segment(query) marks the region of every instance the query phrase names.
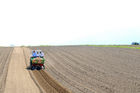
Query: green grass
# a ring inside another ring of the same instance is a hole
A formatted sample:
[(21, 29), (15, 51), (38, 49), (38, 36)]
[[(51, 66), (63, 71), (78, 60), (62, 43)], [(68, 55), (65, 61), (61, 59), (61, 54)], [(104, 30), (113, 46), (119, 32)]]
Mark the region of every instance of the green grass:
[(126, 44), (126, 46), (122, 45), (87, 45), (89, 46), (102, 47), (112, 47), (123, 48), (127, 48), (136, 49), (140, 49), (140, 46), (136, 47), (127, 46)]

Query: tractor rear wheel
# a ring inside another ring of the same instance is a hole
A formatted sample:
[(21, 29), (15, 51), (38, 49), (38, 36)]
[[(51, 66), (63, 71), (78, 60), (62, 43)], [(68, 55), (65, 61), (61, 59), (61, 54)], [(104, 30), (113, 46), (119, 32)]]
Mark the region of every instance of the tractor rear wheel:
[(35, 69), (40, 70), (42, 68), (39, 66)]
[(31, 66), (31, 70), (34, 70), (36, 68), (33, 66)]

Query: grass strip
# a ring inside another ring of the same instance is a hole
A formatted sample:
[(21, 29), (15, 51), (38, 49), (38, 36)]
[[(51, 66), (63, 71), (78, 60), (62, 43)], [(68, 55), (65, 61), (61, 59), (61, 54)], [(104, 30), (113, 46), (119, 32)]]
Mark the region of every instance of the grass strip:
[(127, 46), (121, 45), (87, 45), (89, 46), (102, 47), (110, 47), (123, 48), (127, 48), (136, 49), (140, 49), (140, 47), (133, 47), (129, 46), (125, 45)]

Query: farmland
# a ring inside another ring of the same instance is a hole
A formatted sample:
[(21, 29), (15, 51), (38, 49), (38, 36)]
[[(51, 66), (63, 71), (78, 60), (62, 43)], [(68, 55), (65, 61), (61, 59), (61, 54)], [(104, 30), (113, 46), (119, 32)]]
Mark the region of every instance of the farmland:
[[(0, 47), (0, 60), (1, 58), (0, 65), (0, 84), (1, 88), (0, 93), (139, 93), (140, 91), (140, 49), (128, 48), (112, 47), (90, 46), (41, 46), (43, 47), (37, 46), (39, 47), (22, 47), (8, 48)], [(31, 50), (36, 50), (34, 49), (39, 49), (43, 51), (45, 55), (45, 60), (46, 58), (45, 64), (46, 70), (35, 70), (31, 71), (29, 67), (29, 62), (31, 54)]]
[(124, 93), (139, 93), (140, 91), (140, 50), (133, 49), (117, 48), (102, 47), (86, 46), (72, 46), (64, 47), (66, 46), (58, 47), (53, 47), (50, 46), (46, 47), (32, 47), (32, 49), (36, 49), (38, 48), (44, 51), (46, 55), (45, 56), (47, 60), (46, 65), (47, 69), (45, 70), (48, 72), (58, 81), (66, 87), (70, 89), (73, 93)]
[(7, 75), (8, 67), (11, 55), (13, 48), (0, 47), (0, 93), (2, 93), (4, 91), (6, 79)]

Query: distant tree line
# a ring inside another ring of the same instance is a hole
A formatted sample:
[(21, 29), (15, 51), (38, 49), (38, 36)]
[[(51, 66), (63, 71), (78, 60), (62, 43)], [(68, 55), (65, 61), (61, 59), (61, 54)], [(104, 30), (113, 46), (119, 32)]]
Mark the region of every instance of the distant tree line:
[(140, 43), (136, 42), (132, 42), (132, 45), (140, 45)]

